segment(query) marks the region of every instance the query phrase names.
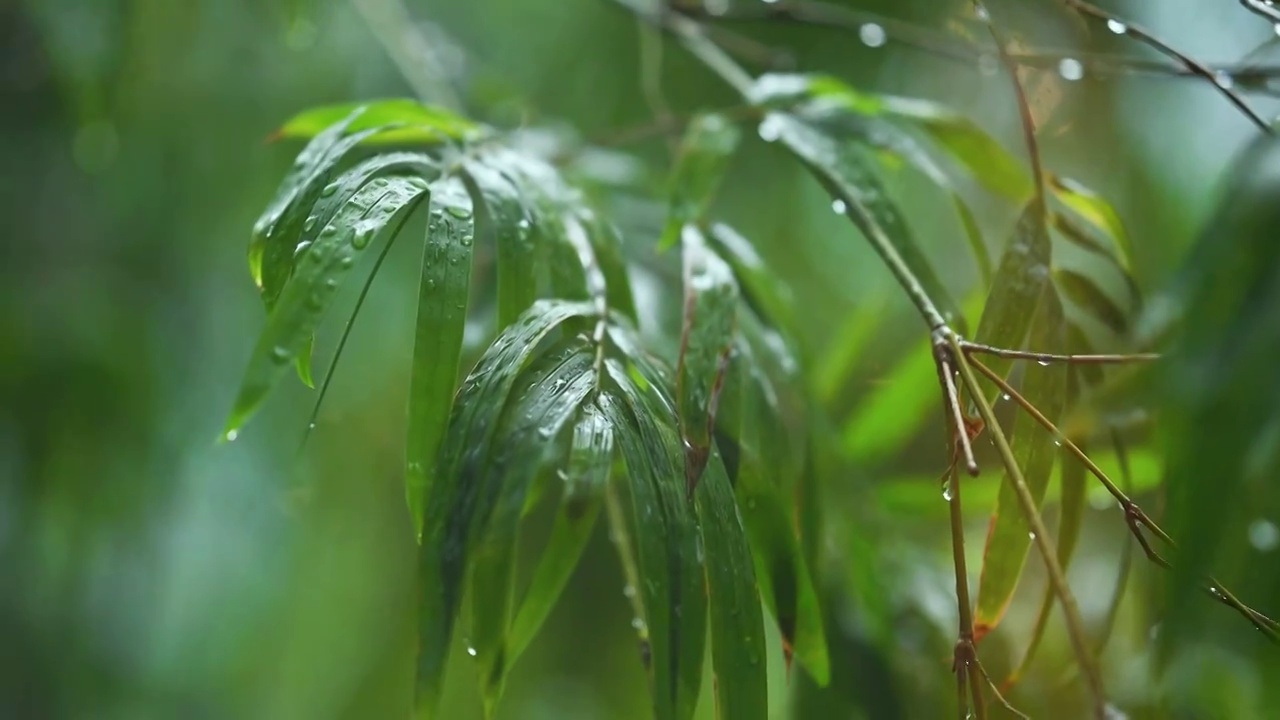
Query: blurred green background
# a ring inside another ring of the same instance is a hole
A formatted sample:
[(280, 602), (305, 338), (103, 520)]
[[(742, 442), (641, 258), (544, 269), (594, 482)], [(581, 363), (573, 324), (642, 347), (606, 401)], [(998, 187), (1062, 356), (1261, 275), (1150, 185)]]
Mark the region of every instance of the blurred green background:
[[(264, 314), (244, 263), (249, 230), (298, 149), (264, 142), (283, 119), (310, 105), (414, 93), (362, 13), (337, 0), (19, 0), (0, 4), (0, 301), (0, 716), (16, 718), (401, 718), (411, 692), (413, 546), (401, 488), (405, 399), (418, 252), (402, 242), (372, 294), (307, 450), (296, 453), (312, 397), (290, 381), (234, 444), (214, 445)], [(931, 372), (893, 374), (924, 355), (918, 320), (866, 244), (831, 211), (825, 194), (775, 150), (751, 141), (738, 158), (717, 206), (794, 289), (806, 371), (834, 426), (852, 437), (822, 481), (826, 514), (822, 572), (835, 660), (831, 687), (818, 692), (797, 672), (788, 683), (774, 637), (770, 699), (778, 718), (889, 718), (951, 715), (955, 613), (945, 510), (935, 479), (945, 460)], [(1144, 76), (1066, 81), (1051, 71), (1030, 74), (1047, 165), (1111, 198), (1136, 242), (1136, 276), (1146, 292), (1162, 288), (1214, 204), (1221, 173), (1254, 129), (1202, 82)], [(404, 0), (415, 22), (393, 29), (423, 34), (471, 114), (501, 126), (562, 123), (588, 138), (607, 138), (652, 119), (642, 91), (636, 22), (604, 0)], [(1196, 628), (1159, 669), (1150, 642), (1159, 633), (1159, 574), (1138, 557), (1104, 664), (1114, 702), (1132, 717), (1266, 718), (1280, 707), (1278, 655), (1238, 618), (1206, 601)], [(602, 526), (557, 612), (515, 670), (499, 715), (505, 718), (645, 718), (649, 707), (620, 574)], [(806, 28), (733, 25), (794, 54), (799, 68), (833, 72), (861, 88), (942, 100), (1022, 152), (1008, 78), (896, 45), (871, 49), (840, 33)], [(1228, 0), (1110, 3), (1199, 59), (1229, 61), (1275, 37), (1272, 29)], [(1252, 516), (1230, 540), (1221, 575), (1262, 610), (1280, 611), (1280, 554), (1273, 536), (1280, 506), (1242, 497)], [(1142, 49), (1069, 17), (1051, 0), (992, 2), (992, 13), (1024, 48), (1145, 55)], [(957, 296), (982, 298), (969, 253), (938, 193), (908, 179), (894, 186), (922, 242)], [(1112, 503), (1092, 509), (1071, 579), (1091, 627), (1106, 613), (1127, 533)], [(1013, 697), (1033, 717), (1084, 717), (1056, 616), (1035, 670)], [(676, 114), (734, 104), (732, 94), (671, 45), (661, 80)], [(1042, 588), (1042, 572), (1033, 561), (1008, 621), (982, 645), (987, 666), (1000, 677), (1017, 661)], [(845, 2), (937, 32), (975, 32), (965, 0)], [(451, 678), (446, 717), (477, 717), (480, 707), (460, 648)], [(996, 475), (969, 500), (971, 568), (976, 572)], [(992, 204), (980, 219), (992, 248), (1000, 248), (1018, 209)], [(664, 143), (654, 139), (627, 145), (659, 179), (668, 161)], [(670, 318), (670, 288), (648, 292), (650, 321)], [(310, 482), (312, 503), (302, 512), (288, 488), (297, 477)], [(1149, 489), (1161, 471), (1150, 451), (1138, 466)], [(320, 336), (320, 358), (331, 354), (339, 319)], [(1148, 509), (1159, 508), (1158, 492), (1141, 495)]]

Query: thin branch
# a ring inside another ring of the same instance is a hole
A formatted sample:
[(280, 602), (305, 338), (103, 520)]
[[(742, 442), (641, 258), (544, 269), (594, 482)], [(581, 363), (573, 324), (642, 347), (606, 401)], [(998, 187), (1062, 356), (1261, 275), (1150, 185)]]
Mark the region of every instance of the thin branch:
[(1081, 364), (1118, 364), (1154, 361), (1160, 359), (1160, 355), (1156, 353), (1110, 354), (1081, 354), (1077, 355), (1065, 354), (1043, 353), (1028, 351), (1011, 350), (961, 339), (960, 344), (964, 352), (987, 354), (1006, 359), (1035, 361), (1043, 365), (1054, 363)]
[(1259, 116), (1232, 88), (1228, 82), (1218, 76), (1205, 65), (1177, 50), (1158, 38), (1142, 27), (1134, 25), (1084, 0), (1061, 0), (1066, 6), (1085, 16), (1105, 22), (1109, 30), (1117, 34), (1131, 37), (1179, 63), (1189, 72), (1206, 80), (1223, 96), (1263, 132), (1269, 134), (1273, 132), (1269, 124)]
[(414, 27), (412, 18), (401, 0), (351, 0), (373, 33), (381, 43), (419, 99), (456, 110), (462, 108), (461, 100), (448, 81), (442, 61), (421, 33)]
[(1089, 646), (1077, 603), (1067, 581), (1065, 573), (1057, 558), (1055, 548), (1050, 545), (1051, 538), (1007, 439), (979, 382), (954, 335), (950, 333), (947, 338), (966, 390), (976, 404), (990, 431), (1005, 468), (1008, 480), (1014, 489), (1023, 515), (1031, 529), (1033, 540), (1047, 569), (1050, 583), (1059, 600), (1078, 664), (1089, 688), (1095, 717), (1101, 720), (1106, 716), (1106, 696), (1101, 674), (1096, 660)]

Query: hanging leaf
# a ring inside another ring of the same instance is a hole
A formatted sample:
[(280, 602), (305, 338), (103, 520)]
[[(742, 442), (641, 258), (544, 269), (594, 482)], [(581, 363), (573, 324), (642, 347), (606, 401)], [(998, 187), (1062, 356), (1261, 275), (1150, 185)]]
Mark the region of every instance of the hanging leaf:
[[(605, 361), (612, 382), (622, 393), (621, 403), (608, 394), (600, 396), (602, 409), (615, 427), (626, 429), (619, 433), (619, 445), (627, 467), (636, 534), (636, 560), (642, 584), (640, 590), (645, 616), (636, 623), (650, 680), (656, 720), (688, 720), (694, 711), (702, 675), (707, 613), (703, 546), (697, 530), (692, 504), (686, 499), (678, 463), (681, 456), (678, 437), (672, 428), (659, 425), (631, 375), (615, 359)], [(651, 385), (658, 378), (646, 379)]]
[(447, 424), (457, 382), (470, 287), (475, 229), (472, 201), (460, 181), (450, 178), (434, 186), (430, 205), (426, 243), (423, 256), (410, 383), (406, 456), (406, 496), (416, 533), (421, 536), (424, 494), (436, 479), (436, 455)]
[(718, 453), (712, 453), (704, 482), (699, 483), (695, 495), (699, 526), (706, 553), (713, 561), (704, 564), (709, 602), (712, 656), (717, 717), (736, 720), (766, 719), (769, 715), (763, 620), (752, 557), (732, 489)]
[(677, 376), (677, 395), (681, 433), (685, 448), (685, 475), (688, 494), (691, 498), (709, 457), (712, 431), (723, 381), (731, 353), (736, 323), (738, 290), (730, 267), (708, 247), (702, 233), (693, 226), (685, 226), (682, 234), (684, 266), (684, 320)]
[(493, 717), (513, 658), (507, 647), (512, 612), (516, 547), (520, 521), (529, 490), (562, 427), (570, 420), (597, 381), (591, 370), (595, 353), (588, 343), (577, 337), (565, 343), (562, 350), (543, 356), (526, 374), (527, 384), (517, 380), (519, 400), (510, 404), (493, 439), (496, 446), (503, 448), (491, 459), (481, 459), (498, 495), (485, 501), (494, 508), (487, 522), (480, 528), (471, 562), (472, 652), (476, 658), (486, 717)]
[(691, 224), (701, 224), (740, 139), (740, 133), (736, 125), (720, 114), (711, 113), (698, 115), (691, 119), (685, 132), (675, 164), (669, 187), (669, 214), (666, 226), (659, 242), (659, 249), (669, 249), (679, 241), (684, 227)]
[[(1033, 539), (1028, 522), (1019, 505), (1017, 493), (1006, 471), (988, 534), (983, 559), (974, 619), (975, 642), (997, 626), (1007, 610), (1017, 586)], [(1037, 507), (1041, 505), (1058, 452), (1057, 442), (1028, 413), (1019, 411), (1013, 424), (1012, 451)], [(1022, 395), (1047, 418), (1056, 422), (1065, 405), (1067, 366), (1060, 364), (1028, 367), (1021, 390)], [(1064, 347), (1062, 309), (1053, 288), (1045, 286), (1032, 325), (1030, 344), (1047, 352)]]
[(478, 138), (483, 132), (479, 125), (445, 108), (424, 105), (405, 97), (316, 107), (294, 116), (272, 135), (272, 139), (312, 138), (358, 109), (363, 110), (347, 129), (354, 131), (386, 127), (377, 134), (366, 138), (368, 144), (434, 144), (450, 140), (460, 141)]
[(562, 500), (547, 543), (512, 624), (507, 645), (507, 662), (512, 665), (535, 636), (561, 594), (589, 539), (598, 515), (605, 487), (608, 481), (614, 446), (613, 426), (596, 404), (588, 402), (583, 408), (574, 430), (567, 466), (563, 473)]
[(517, 377), (536, 355), (544, 339), (571, 318), (589, 316), (593, 309), (587, 304), (539, 300), (512, 325), (505, 329), (485, 352), (460, 389), (436, 462), (438, 480), (428, 488), (419, 556), (419, 577), (420, 587), (417, 692), (419, 707), (430, 713), (438, 702), (446, 661), (462, 593), (463, 580), (472, 552), (475, 534), (488, 520), (498, 493), (496, 475), (485, 472), (487, 460), (494, 455), (494, 434)]
[(536, 267), (534, 261), (536, 253), (532, 239), (532, 227), (535, 211), (529, 205), (531, 199), (521, 193), (516, 184), (502, 169), (501, 161), (482, 156), (464, 162), (464, 178), (473, 197), (477, 199), (478, 226), (496, 249), (497, 263), (497, 321), (499, 329), (508, 326), (531, 305), (538, 295)]
[(407, 214), (427, 192), (427, 182), (417, 178), (375, 178), (357, 192), (310, 246), (302, 248), (303, 260), (284, 288), (258, 340), (224, 432), (232, 438), (255, 411), (286, 367), (304, 350), (310, 348), (310, 339), (329, 304), (335, 291), (354, 265), (356, 259), (373, 240)]
[(1048, 178), (1048, 186), (1054, 197), (1078, 216), (1092, 225), (1112, 242), (1113, 246), (1107, 249), (1108, 254), (1114, 256), (1125, 271), (1131, 271), (1133, 251), (1132, 245), (1124, 226), (1113, 206), (1103, 198), (1076, 181), (1049, 173)]

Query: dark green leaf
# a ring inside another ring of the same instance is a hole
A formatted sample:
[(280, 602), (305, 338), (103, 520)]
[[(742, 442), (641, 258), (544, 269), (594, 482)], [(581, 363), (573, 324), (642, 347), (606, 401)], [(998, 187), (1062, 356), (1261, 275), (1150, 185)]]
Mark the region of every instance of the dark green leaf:
[(483, 471), (489, 458), (494, 455), (494, 434), (518, 375), (525, 369), (547, 336), (571, 318), (589, 316), (593, 309), (587, 304), (539, 300), (514, 323), (503, 331), (481, 358), (460, 389), (440, 452), (435, 457), (438, 481), (429, 488), (419, 556), (420, 589), (417, 689), (419, 707), (432, 710), (438, 701), (446, 660), (462, 592), (464, 575), (472, 550), (475, 532), (486, 523), (498, 493), (497, 478)]
[(408, 434), (406, 450), (406, 497), (417, 535), (422, 533), (423, 495), (435, 481), (437, 451), (447, 423), (457, 381), (470, 287), (475, 229), (472, 201), (460, 181), (450, 178), (433, 187), (422, 267), (410, 384)]
[(532, 198), (522, 194), (511, 177), (502, 171), (501, 163), (492, 161), (486, 155), (464, 163), (465, 174), (469, 178), (473, 196), (477, 196), (484, 211), (479, 217), (482, 231), (493, 238), (497, 257), (497, 294), (498, 328), (506, 327), (531, 305), (537, 296), (537, 279), (532, 231), (535, 211), (531, 208)]
[(659, 243), (661, 250), (673, 247), (680, 239), (682, 229), (688, 224), (700, 224), (706, 213), (740, 139), (738, 127), (720, 114), (699, 114), (689, 121), (675, 164), (669, 190), (670, 209), (667, 224)]
[(589, 538), (599, 512), (602, 496), (609, 478), (614, 445), (613, 427), (597, 405), (588, 402), (583, 408), (574, 430), (569, 458), (563, 477), (562, 499), (549, 539), (512, 624), (507, 645), (507, 663), (513, 663), (534, 637), (562, 592)]
[(1102, 322), (1105, 326), (1118, 335), (1124, 335), (1129, 330), (1129, 317), (1091, 278), (1071, 270), (1059, 268), (1053, 271), (1053, 284), (1064, 297), (1088, 312), (1090, 316)]
[[(509, 404), (493, 441), (497, 450), (484, 472), (497, 487), (497, 496), (485, 502), (493, 505), (491, 516), (479, 530), (471, 563), (472, 651), (476, 657), (487, 717), (493, 717), (513, 655), (507, 645), (512, 612), (516, 546), (520, 521), (531, 486), (563, 426), (570, 420), (597, 380), (591, 370), (595, 354), (588, 343), (579, 338), (566, 342), (562, 351), (542, 357), (524, 376), (518, 401)], [(472, 474), (473, 468), (463, 467), (464, 476)]]
[(310, 339), (341, 281), (370, 242), (415, 206), (427, 192), (427, 182), (416, 178), (391, 177), (374, 179), (360, 189), (308, 247), (302, 248), (305, 258), (284, 287), (255, 348), (226, 428), (227, 436), (232, 437), (254, 412), (284, 370), (300, 353), (310, 347)]
[[(991, 524), (984, 553), (974, 621), (975, 634), (978, 638), (998, 625), (1011, 601), (1021, 575), (1032, 540), (1029, 523), (1023, 513), (1015, 490), (1006, 471)], [(1012, 437), (1013, 454), (1023, 472), (1026, 484), (1039, 508), (1049, 482), (1058, 450), (1056, 441), (1028, 413), (1019, 411), (1013, 424)], [(1026, 400), (1052, 421), (1056, 422), (1064, 407), (1066, 390), (1067, 366), (1060, 364), (1027, 367), (1021, 391)], [(1052, 287), (1045, 286), (1038, 302), (1030, 336), (1032, 346), (1051, 352), (1064, 347), (1062, 307)]]
[(660, 423), (629, 373), (611, 358), (606, 364), (612, 380), (623, 396), (622, 405), (607, 394), (601, 397), (602, 408), (619, 432), (619, 444), (627, 467), (636, 535), (636, 558), (641, 581), (640, 596), (646, 616), (636, 626), (648, 650), (646, 654), (656, 720), (686, 720), (693, 715), (701, 681), (706, 630), (706, 593), (704, 571), (704, 554), (691, 502), (686, 497), (679, 467), (679, 439), (673, 428)]
[(273, 138), (312, 138), (358, 109), (363, 109), (361, 115), (350, 125), (349, 130), (354, 131), (376, 128), (385, 128), (376, 134), (366, 138), (369, 143), (388, 144), (434, 144), (449, 140), (465, 140), (477, 137), (482, 129), (475, 123), (444, 108), (423, 105), (411, 99), (394, 98), (312, 108), (297, 115), (287, 122), (274, 134)]
[(684, 275), (684, 314), (681, 349), (677, 371), (677, 396), (681, 434), (685, 445), (685, 472), (688, 494), (692, 495), (708, 459), (720, 392), (732, 349), (738, 302), (738, 291), (730, 267), (708, 247), (702, 233), (694, 225), (684, 227), (682, 235)]
[(736, 720), (764, 719), (769, 716), (763, 620), (752, 557), (732, 489), (718, 453), (713, 453), (704, 481), (699, 483), (695, 496), (700, 529), (706, 553), (712, 560), (705, 564), (710, 613), (711, 638), (717, 717)]

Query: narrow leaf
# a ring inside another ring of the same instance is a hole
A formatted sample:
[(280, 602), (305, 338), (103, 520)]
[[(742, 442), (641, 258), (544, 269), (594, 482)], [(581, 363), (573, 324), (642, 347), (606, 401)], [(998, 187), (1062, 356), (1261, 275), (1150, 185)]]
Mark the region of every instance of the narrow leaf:
[(305, 260), (286, 284), (258, 340), (225, 430), (230, 437), (250, 418), (281, 374), (301, 352), (310, 348), (310, 339), (332, 299), (334, 293), (366, 247), (398, 217), (412, 209), (426, 193), (427, 182), (414, 178), (393, 177), (375, 179), (355, 194), (305, 251)]
[(470, 286), (475, 228), (472, 201), (460, 181), (451, 178), (435, 185), (430, 205), (426, 242), (423, 256), (410, 384), (406, 454), (406, 497), (416, 535), (422, 535), (423, 496), (436, 478), (436, 454), (447, 423), (457, 381)]
[(1113, 252), (1124, 269), (1129, 272), (1132, 268), (1133, 247), (1123, 224), (1113, 206), (1103, 198), (1074, 180), (1050, 174), (1048, 186), (1056, 199), (1077, 215), (1091, 224), (1107, 237), (1111, 239), (1115, 246)]
[(699, 484), (696, 493), (696, 507), (705, 551), (712, 561), (705, 564), (710, 613), (711, 642), (717, 717), (735, 720), (763, 720), (769, 716), (763, 620), (752, 557), (737, 504), (719, 455), (715, 453), (711, 458), (704, 481)]
[(538, 301), (493, 342), (460, 388), (446, 435), (435, 460), (439, 480), (429, 488), (419, 555), (420, 592), (417, 694), (419, 707), (430, 712), (438, 702), (444, 670), (476, 527), (484, 526), (497, 493), (495, 476), (482, 472), (485, 460), (493, 455), (494, 433), (516, 379), (534, 356), (545, 338), (569, 319), (588, 316), (593, 311), (589, 305), (556, 301)]
[(501, 170), (500, 164), (483, 156), (465, 163), (465, 178), (485, 211), (480, 215), (482, 232), (492, 237), (497, 257), (497, 300), (498, 328), (506, 327), (531, 305), (537, 296), (537, 280), (532, 228), (534, 217), (531, 198), (522, 195), (513, 180)]
[(670, 183), (669, 192), (670, 209), (666, 227), (659, 242), (660, 249), (672, 248), (680, 239), (683, 227), (690, 224), (699, 224), (706, 213), (740, 139), (740, 133), (736, 125), (721, 114), (699, 114), (690, 120), (681, 144)]
[(309, 138), (315, 137), (334, 123), (345, 118), (358, 108), (364, 109), (361, 115), (350, 125), (349, 130), (356, 131), (391, 125), (366, 141), (381, 144), (434, 144), (448, 140), (466, 140), (477, 136), (482, 129), (477, 124), (444, 108), (424, 105), (414, 100), (403, 98), (387, 99), (316, 107), (294, 116), (273, 135), (272, 139)]
[(684, 275), (684, 316), (680, 354), (677, 370), (677, 394), (681, 435), (685, 446), (685, 472), (687, 491), (691, 497), (705, 467), (711, 447), (711, 436), (720, 392), (732, 349), (738, 299), (738, 291), (730, 267), (708, 247), (702, 232), (690, 224), (682, 231)]

